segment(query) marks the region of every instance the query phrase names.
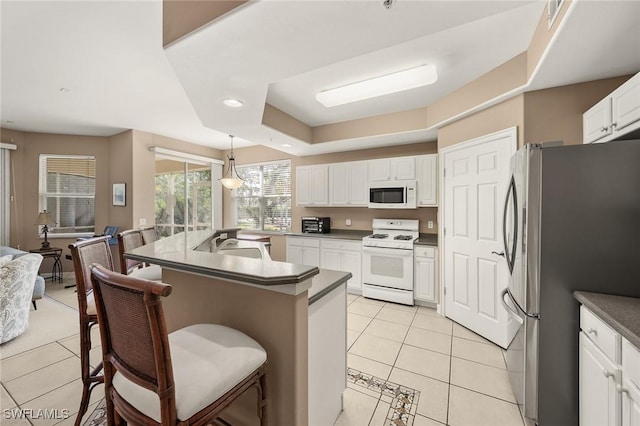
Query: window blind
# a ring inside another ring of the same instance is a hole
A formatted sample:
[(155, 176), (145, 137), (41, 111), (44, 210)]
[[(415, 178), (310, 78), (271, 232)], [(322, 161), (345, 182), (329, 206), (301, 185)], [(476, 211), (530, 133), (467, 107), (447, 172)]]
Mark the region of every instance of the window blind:
[(74, 156), (41, 154), (39, 171), (40, 185), (40, 211), (47, 210), (55, 223), (50, 229), (51, 234), (72, 234), (95, 233), (95, 197), (96, 163), (94, 156)]
[(272, 162), (237, 166), (238, 174), (245, 180), (244, 185), (232, 192), (237, 227), (244, 229), (270, 231), (289, 231), (291, 227), (291, 167), (289, 159)]

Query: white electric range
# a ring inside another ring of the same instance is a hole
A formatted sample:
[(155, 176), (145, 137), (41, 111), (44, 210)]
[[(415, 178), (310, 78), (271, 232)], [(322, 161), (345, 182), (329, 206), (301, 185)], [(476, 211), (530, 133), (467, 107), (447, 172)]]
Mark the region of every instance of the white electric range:
[(410, 305), (414, 305), (413, 286), (413, 256), (414, 242), (419, 236), (419, 221), (406, 219), (373, 219), (373, 234), (363, 237), (363, 284), (362, 295), (366, 297)]

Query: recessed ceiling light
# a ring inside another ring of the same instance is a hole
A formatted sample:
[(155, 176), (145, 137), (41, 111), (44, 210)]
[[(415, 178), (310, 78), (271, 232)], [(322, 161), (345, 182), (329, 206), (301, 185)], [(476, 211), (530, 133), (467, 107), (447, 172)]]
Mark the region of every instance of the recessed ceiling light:
[(243, 102), (239, 100), (230, 98), (222, 100), (224, 101), (222, 102), (229, 107), (238, 108), (243, 106)]
[(437, 73), (434, 65), (424, 65), (421, 66), (390, 74), (373, 78), (344, 86), (323, 91), (317, 94), (316, 98), (320, 103), (326, 107), (331, 107), (398, 92), (420, 87), (437, 82)]
[(290, 144), (287, 143), (280, 145), (285, 148), (290, 148), (293, 146)]

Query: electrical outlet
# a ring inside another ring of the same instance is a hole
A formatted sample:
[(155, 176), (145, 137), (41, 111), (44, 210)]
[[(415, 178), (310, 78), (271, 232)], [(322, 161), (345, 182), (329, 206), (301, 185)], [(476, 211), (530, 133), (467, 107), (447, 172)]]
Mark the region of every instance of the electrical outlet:
[(427, 225), (428, 229), (432, 229), (434, 228), (434, 224), (433, 221), (429, 220)]
[(145, 226), (146, 224), (146, 218), (139, 218), (139, 226)]
[(344, 222), (346, 222), (346, 226), (351, 226), (352, 222), (350, 218), (349, 218)]

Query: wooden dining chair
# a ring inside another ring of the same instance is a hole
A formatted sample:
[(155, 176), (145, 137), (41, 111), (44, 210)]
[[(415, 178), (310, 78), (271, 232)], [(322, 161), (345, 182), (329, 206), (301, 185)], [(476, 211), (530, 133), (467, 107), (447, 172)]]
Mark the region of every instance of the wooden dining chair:
[(156, 241), (158, 237), (156, 227), (154, 226), (145, 226), (147, 227), (143, 227), (139, 228), (142, 237), (142, 241), (145, 245), (150, 243)]
[(129, 251), (142, 246), (143, 244), (142, 234), (139, 229), (131, 229), (118, 233), (117, 235), (119, 250), (120, 269), (121, 273), (128, 275), (136, 269), (142, 268), (146, 266), (143, 262), (125, 258), (124, 256), (125, 252)]
[(162, 268), (158, 265), (150, 264), (135, 260), (125, 258), (125, 252), (132, 250), (148, 243), (155, 235), (155, 227), (147, 227), (145, 228), (133, 229), (122, 232), (117, 235), (118, 241), (121, 270), (122, 274), (132, 275), (140, 278), (158, 281), (162, 281)]
[(240, 331), (222, 325), (208, 324), (191, 325), (168, 334), (161, 299), (171, 294), (171, 285), (120, 274), (95, 264), (91, 268), (102, 342), (107, 420), (108, 425), (132, 424), (145, 425), (155, 424), (170, 425), (205, 425), (211, 423), (221, 412), (246, 391), (253, 388), (257, 390), (258, 415), (261, 425), (267, 425), (265, 381), (266, 352), (258, 343)]
[(110, 236), (103, 236), (85, 240), (77, 241), (69, 245), (73, 262), (76, 281), (79, 314), (81, 374), (83, 389), (80, 406), (75, 423), (78, 426), (87, 409), (92, 391), (98, 384), (103, 383), (103, 377), (100, 373), (102, 369), (102, 361), (94, 369), (90, 371), (90, 361), (89, 354), (92, 347), (91, 336), (91, 328), (97, 324), (98, 319), (95, 306), (91, 278), (90, 264), (99, 264), (110, 270), (115, 269), (109, 243)]

